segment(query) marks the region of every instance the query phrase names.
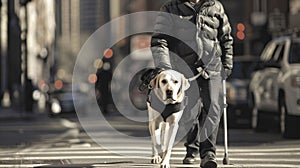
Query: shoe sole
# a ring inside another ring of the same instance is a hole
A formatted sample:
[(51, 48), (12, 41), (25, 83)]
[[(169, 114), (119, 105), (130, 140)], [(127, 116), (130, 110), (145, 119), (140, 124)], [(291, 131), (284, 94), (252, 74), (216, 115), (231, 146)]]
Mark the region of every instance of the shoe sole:
[(183, 164), (194, 164), (195, 160), (183, 160)]
[(203, 165), (201, 165), (201, 168), (217, 168), (217, 163), (213, 161), (209, 161)]
[(194, 160), (193, 162), (187, 161), (183, 161), (183, 164), (194, 164)]

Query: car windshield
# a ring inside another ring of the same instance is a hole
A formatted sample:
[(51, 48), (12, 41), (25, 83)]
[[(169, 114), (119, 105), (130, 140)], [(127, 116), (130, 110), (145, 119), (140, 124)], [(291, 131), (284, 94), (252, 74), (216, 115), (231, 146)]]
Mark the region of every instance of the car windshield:
[(294, 41), (292, 44), (291, 51), (289, 57), (289, 63), (292, 64), (300, 63), (300, 40), (296, 40), (298, 41)]

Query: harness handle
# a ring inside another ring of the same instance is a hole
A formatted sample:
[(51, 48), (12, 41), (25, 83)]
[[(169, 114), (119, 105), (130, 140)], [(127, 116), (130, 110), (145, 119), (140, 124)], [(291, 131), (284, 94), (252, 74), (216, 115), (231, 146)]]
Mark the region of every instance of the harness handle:
[(145, 91), (147, 89), (151, 89), (149, 85), (151, 80), (153, 79), (159, 74), (163, 71), (165, 70), (161, 68), (154, 68), (156, 69), (151, 68), (151, 69), (146, 70), (143, 74), (140, 79), (142, 82), (139, 87), (140, 92), (141, 91)]

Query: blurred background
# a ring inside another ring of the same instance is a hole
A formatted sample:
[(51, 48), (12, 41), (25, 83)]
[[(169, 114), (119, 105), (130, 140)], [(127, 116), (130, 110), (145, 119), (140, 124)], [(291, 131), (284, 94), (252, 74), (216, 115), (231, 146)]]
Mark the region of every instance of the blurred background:
[[(73, 109), (71, 93), (70, 95), (73, 70), (77, 55), (87, 38), (100, 27), (114, 18), (127, 14), (140, 11), (157, 11), (166, 0), (91, 0), (87, 1), (79, 0), (1, 0), (0, 43), (0, 94), (1, 108), (13, 108), (22, 113), (46, 112), (51, 111), (50, 115)], [(229, 91), (229, 98), (241, 98), (248, 103), (248, 86), (252, 71), (257, 70), (256, 65), (251, 64), (261, 61), (260, 56), (267, 42), (282, 35), (282, 32), (300, 27), (300, 0), (221, 0), (224, 5), (233, 29), (232, 34), (234, 38), (234, 51), (238, 65), (241, 61), (242, 65), (235, 67), (232, 78), (242, 78), (248, 84), (234, 83), (228, 83), (229, 87), (245, 87), (240, 90)], [(120, 41), (111, 48), (104, 51), (102, 59), (95, 60), (94, 67), (96, 73), (90, 75), (88, 81), (96, 84), (96, 94), (104, 113), (108, 113), (114, 110), (109, 91), (109, 85), (114, 68), (123, 58), (135, 50), (149, 47), (150, 41), (150, 36), (146, 34), (129, 37)], [(233, 100), (231, 108), (236, 111), (236, 115), (241, 115), (241, 111), (247, 111), (247, 121), (240, 121), (249, 125), (253, 109), (254, 107), (242, 110), (234, 105), (242, 103)], [(117, 29), (119, 34), (123, 34), (128, 30), (139, 24), (138, 19), (133, 25), (124, 24)], [(64, 100), (66, 108), (61, 105)], [(102, 75), (101, 82), (98, 75)]]
[[(103, 40), (103, 44), (94, 44), (98, 55), (87, 61), (81, 61), (78, 69), (88, 75), (73, 74), (74, 65), (82, 47), (89, 37), (98, 29), (115, 18), (140, 11), (159, 11), (161, 5), (169, 0), (0, 0), (0, 167), (80, 167), (154, 167), (146, 164), (151, 160), (142, 156), (150, 150), (150, 141), (140, 141), (139, 137), (149, 138), (148, 123), (138, 119), (147, 119), (146, 105), (147, 91), (143, 92), (138, 91), (135, 81), (141, 73), (139, 66), (147, 67), (151, 66), (151, 53), (149, 49), (151, 37), (150, 33), (135, 34), (120, 40), (110, 48), (105, 47), (111, 39)], [(300, 0), (220, 0), (224, 6), (232, 27), (232, 35), (234, 39), (234, 68), (232, 74), (227, 80), (227, 106), (230, 162), (232, 167), (300, 167), (300, 132)], [(121, 19), (115, 27), (110, 27), (115, 34), (108, 33), (106, 37), (116, 36), (121, 37), (151, 22), (143, 17), (137, 17), (126, 22)], [(182, 167), (185, 150), (183, 142), (178, 144), (172, 157), (172, 167)], [(104, 118), (95, 118), (91, 106), (95, 104), (88, 99), (95, 96)], [(218, 143), (218, 162), (222, 163), (223, 149), (223, 129), (219, 129)], [(72, 77), (83, 77), (82, 83), (72, 83)], [(76, 108), (80, 107), (82, 114), (75, 112), (73, 100), (77, 101)], [(89, 114), (93, 113), (85, 122), (78, 121)], [(132, 104), (136, 107), (133, 111), (128, 107)], [(126, 88), (120, 81), (130, 85)], [(126, 157), (132, 155), (142, 159)], [(199, 161), (197, 163), (191, 167), (199, 167)], [(114, 103), (123, 102), (119, 105)], [(115, 130), (111, 131), (112, 126)]]

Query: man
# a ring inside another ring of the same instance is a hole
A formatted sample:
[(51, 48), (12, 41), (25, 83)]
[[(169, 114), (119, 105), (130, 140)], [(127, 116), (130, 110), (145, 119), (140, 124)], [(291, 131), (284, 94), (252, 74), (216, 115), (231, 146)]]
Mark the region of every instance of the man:
[[(220, 119), (222, 114), (222, 110), (220, 98), (222, 97), (222, 80), (227, 78), (231, 73), (233, 66), (232, 57), (233, 59), (233, 39), (231, 35), (231, 27), (229, 23), (228, 18), (221, 3), (216, 0), (172, 0), (162, 5), (160, 13), (157, 18), (155, 28), (155, 32), (152, 37), (151, 44), (151, 49), (156, 67), (163, 69), (171, 69), (174, 61), (171, 53), (174, 53), (184, 60), (196, 76), (200, 72), (204, 72), (197, 80), (202, 104), (194, 124), (187, 136), (187, 140), (185, 144), (187, 153), (183, 161), (186, 164), (192, 164), (197, 154), (200, 153), (201, 163), (201, 167), (208, 168), (213, 168), (217, 167), (216, 156), (216, 140)], [(187, 24), (187, 21), (194, 25)]]

